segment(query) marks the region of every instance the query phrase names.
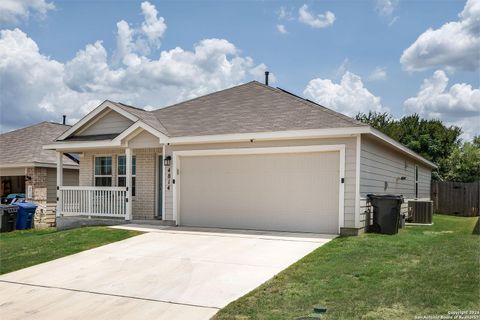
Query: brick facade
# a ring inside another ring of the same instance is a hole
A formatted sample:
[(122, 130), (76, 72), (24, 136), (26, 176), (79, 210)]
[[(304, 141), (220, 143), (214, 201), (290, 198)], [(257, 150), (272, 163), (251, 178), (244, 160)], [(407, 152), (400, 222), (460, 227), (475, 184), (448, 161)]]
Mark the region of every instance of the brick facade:
[[(27, 201), (36, 203), (38, 205), (35, 216), (35, 227), (50, 226), (55, 226), (55, 212), (51, 206), (49, 206), (47, 202), (48, 198), (48, 169), (46, 168), (35, 167), (25, 168), (26, 179), (25, 184), (25, 194)], [(31, 193), (30, 195), (29, 189), (31, 189)]]
[[(32, 201), (41, 205), (46, 205), (47, 201), (47, 185), (48, 181), (47, 174), (47, 168), (33, 167), (31, 168), (26, 168), (26, 180), (25, 184), (27, 201)], [(29, 193), (28, 191), (31, 187), (32, 191), (31, 197), (29, 197)]]

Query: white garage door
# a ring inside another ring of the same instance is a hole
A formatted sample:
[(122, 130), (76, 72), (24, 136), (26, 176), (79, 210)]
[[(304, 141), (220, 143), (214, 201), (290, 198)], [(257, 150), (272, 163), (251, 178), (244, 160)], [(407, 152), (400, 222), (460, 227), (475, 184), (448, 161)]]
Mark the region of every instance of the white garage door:
[(179, 223), (186, 226), (217, 227), (247, 229), (327, 233), (338, 233), (339, 213), (339, 186), (340, 180), (339, 151), (321, 152), (268, 154), (189, 156), (180, 157), (180, 173), (177, 186)]

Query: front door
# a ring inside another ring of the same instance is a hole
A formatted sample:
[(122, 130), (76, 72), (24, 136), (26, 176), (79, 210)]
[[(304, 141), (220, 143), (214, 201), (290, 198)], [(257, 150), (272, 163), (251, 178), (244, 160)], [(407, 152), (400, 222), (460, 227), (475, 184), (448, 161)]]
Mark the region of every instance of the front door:
[(159, 219), (163, 219), (162, 213), (163, 205), (163, 157), (161, 154), (158, 158), (157, 183), (157, 212), (157, 218)]

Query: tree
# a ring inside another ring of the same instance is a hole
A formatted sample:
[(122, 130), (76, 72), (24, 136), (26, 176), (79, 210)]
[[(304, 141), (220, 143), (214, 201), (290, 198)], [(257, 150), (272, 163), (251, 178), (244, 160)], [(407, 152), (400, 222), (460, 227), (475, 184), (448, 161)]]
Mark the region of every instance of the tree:
[(466, 182), (471, 182), (480, 180), (480, 140), (478, 136), (472, 143), (468, 142), (463, 143), (462, 145), (454, 149), (450, 156), (446, 160), (446, 166), (448, 170), (445, 175), (445, 179), (449, 181)]
[(478, 136), (474, 136), (473, 141), (473, 145), (474, 145), (479, 148), (480, 148), (480, 135)]
[(394, 136), (396, 126), (394, 118), (390, 114), (386, 112), (385, 113), (369, 112), (368, 114), (360, 113), (357, 114), (356, 119), (364, 123), (368, 124), (374, 128), (395, 139)]
[(433, 173), (433, 179), (443, 179), (449, 170), (448, 166), (452, 163), (447, 164), (446, 160), (450, 155), (460, 144), (460, 136), (462, 132), (460, 128), (455, 126), (446, 126), (439, 120), (431, 120), (421, 119), (417, 113), (397, 120), (387, 113), (382, 113), (370, 112), (367, 114), (358, 114), (355, 119), (368, 124), (406, 146), (439, 166), (439, 171)]

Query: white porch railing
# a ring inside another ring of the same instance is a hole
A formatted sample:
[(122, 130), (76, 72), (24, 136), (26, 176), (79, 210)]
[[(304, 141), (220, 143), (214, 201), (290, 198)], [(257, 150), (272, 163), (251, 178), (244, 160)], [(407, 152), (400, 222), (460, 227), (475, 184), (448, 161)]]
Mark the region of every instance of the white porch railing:
[(60, 214), (67, 216), (86, 216), (109, 217), (113, 217), (126, 218), (126, 211), (127, 187), (99, 187), (77, 186), (61, 186), (59, 189), (59, 205), (57, 210), (60, 210)]

